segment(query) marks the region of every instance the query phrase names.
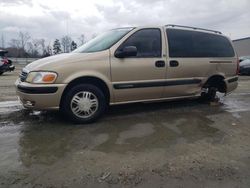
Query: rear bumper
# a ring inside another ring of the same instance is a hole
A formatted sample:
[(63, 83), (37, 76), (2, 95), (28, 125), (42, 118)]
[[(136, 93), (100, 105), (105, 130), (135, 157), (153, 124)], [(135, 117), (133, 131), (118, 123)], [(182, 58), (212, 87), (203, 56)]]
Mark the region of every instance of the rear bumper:
[(14, 65), (10, 65), (9, 67), (9, 71), (14, 71), (15, 70), (15, 66)]
[(238, 84), (238, 76), (233, 76), (235, 77), (230, 77), (226, 79), (225, 80), (225, 81), (227, 88), (226, 94), (227, 92), (227, 94), (230, 93), (237, 88)]
[(25, 108), (41, 110), (56, 109), (59, 109), (61, 97), (66, 86), (66, 84), (49, 84), (45, 85), (39, 84), (31, 84), (24, 82), (20, 82), (19, 78), (15, 83), (16, 87), (16, 91), (19, 98)]

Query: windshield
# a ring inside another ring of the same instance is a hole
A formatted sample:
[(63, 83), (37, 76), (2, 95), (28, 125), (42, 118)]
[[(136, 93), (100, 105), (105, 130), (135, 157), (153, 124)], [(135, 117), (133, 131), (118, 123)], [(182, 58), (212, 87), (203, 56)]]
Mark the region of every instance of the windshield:
[(108, 31), (96, 37), (73, 51), (73, 53), (85, 53), (96, 52), (105, 50), (109, 48), (117, 42), (124, 36), (134, 28), (122, 28), (120, 29), (116, 29)]

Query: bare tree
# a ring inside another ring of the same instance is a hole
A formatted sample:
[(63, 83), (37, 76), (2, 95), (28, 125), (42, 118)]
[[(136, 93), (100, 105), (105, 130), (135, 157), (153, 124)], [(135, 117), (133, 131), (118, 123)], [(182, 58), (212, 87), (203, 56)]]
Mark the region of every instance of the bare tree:
[(52, 55), (52, 49), (49, 43), (45, 48), (45, 50), (43, 56), (43, 57), (47, 57)]
[(17, 39), (11, 39), (9, 43), (9, 45), (12, 49), (12, 53), (11, 54), (15, 57), (20, 57), (21, 55), (20, 45), (20, 41)]
[(11, 39), (9, 43), (10, 47), (19, 49), (20, 47), (20, 41), (17, 39)]
[(43, 57), (44, 56), (46, 52), (46, 50), (45, 39), (40, 39), (40, 41), (39, 41), (42, 52)]
[(3, 33), (1, 36), (1, 47), (4, 48), (5, 48), (5, 39)]
[(45, 39), (34, 39), (33, 42), (38, 52), (41, 52), (39, 53), (43, 56), (45, 53), (46, 49), (45, 45), (46, 47), (45, 43)]
[(25, 50), (25, 48), (27, 43), (30, 39), (31, 38), (28, 32), (23, 33), (25, 32), (19, 32), (19, 39), (21, 47), (20, 45), (20, 47)]
[(27, 45), (27, 50), (29, 54), (33, 54), (34, 48), (33, 44), (31, 43), (33, 42), (28, 42)]
[(71, 37), (70, 37), (68, 35), (64, 36), (61, 40), (61, 44), (63, 48), (63, 52), (66, 53), (70, 52), (71, 48), (71, 44), (72, 40)]
[(38, 47), (39, 45), (39, 50), (40, 50), (42, 55), (44, 55), (46, 50), (46, 48), (45, 39), (38, 39), (37, 42)]
[(41, 57), (46, 57), (52, 55), (52, 50), (50, 44), (46, 45), (45, 39), (34, 39), (31, 41), (27, 42), (27, 44), (26, 48), (28, 53), (30, 57), (36, 57), (34, 58)]
[(13, 49), (16, 53), (14, 54), (19, 57), (23, 57), (27, 56), (26, 49), (27, 43), (30, 39), (31, 38), (29, 34), (30, 33), (24, 32), (26, 33), (20, 32), (19, 33), (18, 38), (14, 38), (10, 40), (9, 44), (12, 49), (13, 47)]
[(26, 46), (28, 54), (32, 57), (38, 57), (39, 55), (39, 54), (36, 43), (35, 44), (34, 40), (31, 42), (27, 42), (27, 48)]
[(79, 45), (83, 45), (86, 41), (85, 40), (85, 35), (83, 34), (82, 33), (78, 39), (79, 41)]

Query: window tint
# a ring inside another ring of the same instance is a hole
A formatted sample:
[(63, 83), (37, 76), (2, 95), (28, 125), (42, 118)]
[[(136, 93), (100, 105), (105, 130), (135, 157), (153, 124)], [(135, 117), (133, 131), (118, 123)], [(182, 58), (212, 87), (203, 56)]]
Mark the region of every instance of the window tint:
[(168, 42), (169, 46), (169, 53), (170, 57), (231, 57), (235, 56), (233, 48), (231, 44), (227, 38), (223, 36), (208, 33), (189, 31), (173, 29), (167, 29)]
[(138, 31), (132, 35), (120, 46), (118, 50), (122, 50), (124, 47), (129, 46), (135, 46), (137, 49), (137, 57), (161, 57), (162, 46), (161, 45), (161, 31), (158, 29), (143, 29)]

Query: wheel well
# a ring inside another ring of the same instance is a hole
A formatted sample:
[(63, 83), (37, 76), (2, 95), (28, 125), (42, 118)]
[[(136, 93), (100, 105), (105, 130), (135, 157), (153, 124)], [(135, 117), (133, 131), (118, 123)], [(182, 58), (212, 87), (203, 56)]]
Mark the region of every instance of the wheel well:
[(109, 104), (110, 97), (110, 93), (108, 87), (104, 81), (98, 78), (94, 77), (80, 77), (75, 79), (69, 83), (68, 84), (64, 90), (61, 98), (60, 105), (64, 97), (68, 90), (72, 88), (74, 86), (80, 84), (91, 84), (96, 86), (97, 87), (102, 90), (107, 100), (107, 104)]
[(226, 84), (224, 80), (225, 78), (223, 76), (219, 75), (213, 75), (215, 76), (211, 76), (206, 82), (203, 86), (205, 88), (213, 87), (217, 88), (219, 92), (224, 93), (226, 93), (227, 88)]

